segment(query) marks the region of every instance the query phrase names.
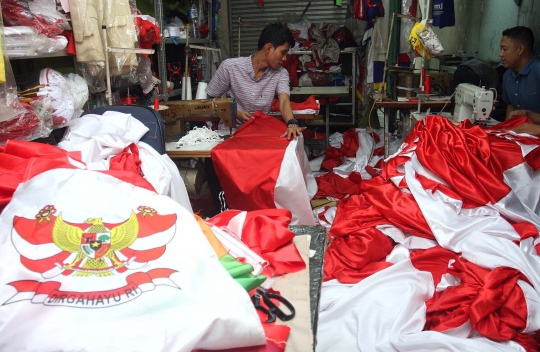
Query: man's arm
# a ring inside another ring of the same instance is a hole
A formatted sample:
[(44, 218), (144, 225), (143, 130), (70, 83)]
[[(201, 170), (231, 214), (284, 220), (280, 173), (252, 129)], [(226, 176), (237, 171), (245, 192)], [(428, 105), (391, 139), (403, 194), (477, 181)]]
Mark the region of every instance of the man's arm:
[(534, 123), (540, 125), (540, 113), (537, 113), (530, 110), (515, 110), (511, 112), (510, 117), (517, 116), (526, 116)]
[(281, 91), (278, 96), (280, 108), (280, 112), (284, 120), (287, 125), (287, 129), (281, 137), (286, 137), (290, 140), (300, 135), (302, 131), (306, 129), (306, 127), (300, 127), (294, 124), (288, 124), (289, 121), (294, 118), (290, 102), (290, 95)]
[(511, 113), (515, 110), (513, 105), (509, 104), (507, 105), (506, 114), (506, 120), (510, 119), (511, 115)]

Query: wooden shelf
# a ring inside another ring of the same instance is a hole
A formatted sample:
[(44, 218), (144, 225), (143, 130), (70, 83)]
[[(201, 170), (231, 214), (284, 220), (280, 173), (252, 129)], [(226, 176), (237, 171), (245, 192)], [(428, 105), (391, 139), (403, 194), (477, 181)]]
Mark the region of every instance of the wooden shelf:
[(321, 87), (293, 87), (291, 90), (291, 95), (311, 95), (328, 97), (345, 96), (350, 95), (349, 86), (323, 86)]

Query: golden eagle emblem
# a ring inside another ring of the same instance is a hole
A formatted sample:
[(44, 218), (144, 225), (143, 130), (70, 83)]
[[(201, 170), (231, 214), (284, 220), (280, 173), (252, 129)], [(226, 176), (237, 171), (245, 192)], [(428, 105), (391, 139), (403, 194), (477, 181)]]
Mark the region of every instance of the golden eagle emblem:
[(64, 251), (72, 253), (76, 253), (76, 257), (70, 264), (62, 266), (64, 270), (70, 270), (75, 271), (75, 276), (92, 276), (90, 275), (103, 276), (112, 275), (112, 271), (122, 267), (125, 263), (119, 260), (115, 252), (130, 246), (137, 238), (139, 230), (139, 223), (136, 214), (132, 211), (129, 219), (123, 223), (110, 229), (104, 226), (101, 218), (89, 218), (84, 222), (91, 225), (84, 230), (76, 226), (71, 225), (62, 220), (62, 212), (57, 216), (52, 233), (52, 240), (58, 247)]

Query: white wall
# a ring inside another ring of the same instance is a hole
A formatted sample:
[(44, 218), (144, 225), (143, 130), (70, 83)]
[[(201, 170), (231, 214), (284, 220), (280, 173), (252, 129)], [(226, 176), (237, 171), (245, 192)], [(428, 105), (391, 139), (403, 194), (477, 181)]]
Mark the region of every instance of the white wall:
[(460, 50), (465, 50), (469, 56), (474, 56), (475, 52), (479, 51), (479, 58), (494, 64), (499, 63), (499, 44), (503, 30), (520, 25), (529, 27), (533, 30), (538, 48), (540, 41), (540, 0), (523, 0), (519, 8), (513, 0), (454, 0), (454, 5), (456, 21), (456, 26), (441, 29), (437, 28), (435, 30), (445, 49), (445, 54), (458, 54)]

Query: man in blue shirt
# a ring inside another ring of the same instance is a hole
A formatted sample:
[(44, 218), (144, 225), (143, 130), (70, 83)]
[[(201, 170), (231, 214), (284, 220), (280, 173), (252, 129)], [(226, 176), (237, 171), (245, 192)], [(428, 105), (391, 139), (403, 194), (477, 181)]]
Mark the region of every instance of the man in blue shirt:
[(540, 61), (533, 56), (534, 37), (530, 28), (519, 26), (503, 30), (500, 46), (500, 56), (502, 64), (508, 69), (504, 74), (503, 79), (503, 100), (508, 104), (507, 108), (506, 119), (510, 118), (512, 111), (517, 110), (528, 110), (536, 113), (540, 113)]

